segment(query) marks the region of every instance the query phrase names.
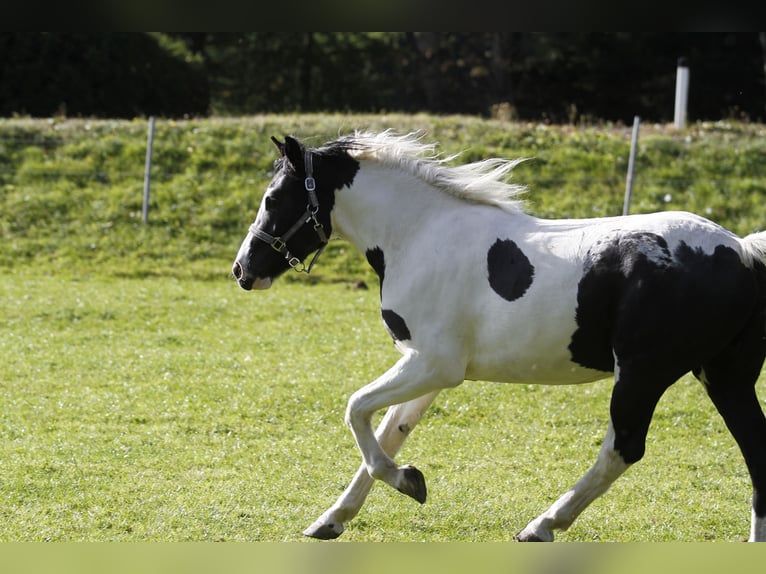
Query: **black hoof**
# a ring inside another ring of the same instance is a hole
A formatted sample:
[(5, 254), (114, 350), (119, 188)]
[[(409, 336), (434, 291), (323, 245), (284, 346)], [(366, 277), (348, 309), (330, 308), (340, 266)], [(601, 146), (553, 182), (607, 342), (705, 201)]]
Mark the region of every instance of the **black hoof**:
[(407, 466), (402, 468), (404, 475), (404, 485), (397, 490), (413, 498), (422, 504), (425, 503), (427, 496), (427, 490), (425, 480), (423, 474), (416, 468), (412, 466)]
[(531, 535), (524, 538), (521, 538), (519, 534), (518, 534), (514, 536), (514, 541), (519, 542), (545, 542), (544, 540), (534, 535)]
[(321, 540), (330, 540), (338, 538), (343, 531), (342, 528), (340, 531), (336, 530), (332, 524), (328, 525), (327, 524), (318, 526), (313, 525), (302, 532), (305, 536)]

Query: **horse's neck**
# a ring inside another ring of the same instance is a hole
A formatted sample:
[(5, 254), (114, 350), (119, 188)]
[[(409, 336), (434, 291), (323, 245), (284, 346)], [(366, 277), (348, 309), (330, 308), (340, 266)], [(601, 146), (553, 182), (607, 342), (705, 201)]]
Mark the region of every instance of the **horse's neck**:
[(394, 244), (406, 244), (408, 236), (419, 229), (427, 218), (440, 210), (456, 208), (458, 200), (435, 188), (417, 177), (373, 163), (367, 166), (363, 164), (351, 187), (337, 191), (332, 225), (337, 233), (354, 244), (361, 250), (376, 246), (382, 247)]

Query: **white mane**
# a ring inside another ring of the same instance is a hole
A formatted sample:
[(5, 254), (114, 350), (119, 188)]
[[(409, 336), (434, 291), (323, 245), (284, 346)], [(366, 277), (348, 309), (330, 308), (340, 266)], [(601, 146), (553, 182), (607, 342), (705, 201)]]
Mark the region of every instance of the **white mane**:
[(505, 180), (512, 169), (527, 158), (521, 158), (512, 160), (493, 158), (457, 166), (449, 166), (445, 164), (461, 154), (441, 158), (436, 151), (436, 144), (421, 143), (423, 135), (420, 131), (401, 135), (386, 130), (378, 133), (357, 131), (353, 135), (342, 139), (344, 145), (347, 145), (349, 154), (357, 159), (371, 159), (402, 170), (415, 176), (456, 197), (472, 202), (493, 205), (511, 212), (522, 212), (523, 202), (516, 197), (527, 191), (525, 186), (507, 183)]

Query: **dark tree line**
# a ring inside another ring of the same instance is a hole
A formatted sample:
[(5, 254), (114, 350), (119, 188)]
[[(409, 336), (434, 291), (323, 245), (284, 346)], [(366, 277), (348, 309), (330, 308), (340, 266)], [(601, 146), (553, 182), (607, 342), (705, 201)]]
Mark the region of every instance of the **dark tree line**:
[(243, 33), (0, 33), (0, 115), (19, 114), (46, 116), (57, 114), (116, 117), (332, 111), (365, 112), (389, 111), (480, 114), (500, 113), (519, 119), (565, 122), (585, 119), (631, 122), (634, 114), (651, 121), (672, 121), (676, 67), (679, 57), (685, 57), (690, 67), (689, 117), (693, 120), (735, 117), (761, 121), (766, 120), (766, 33), (612, 33), (430, 32), (341, 33), (273, 32)]
[(172, 116), (207, 113), (211, 99), (204, 67), (199, 63), (188, 61), (176, 51), (156, 38), (142, 33), (72, 33), (4, 32), (0, 34), (0, 115), (21, 114), (45, 117), (57, 115), (131, 118), (137, 116), (154, 114)]

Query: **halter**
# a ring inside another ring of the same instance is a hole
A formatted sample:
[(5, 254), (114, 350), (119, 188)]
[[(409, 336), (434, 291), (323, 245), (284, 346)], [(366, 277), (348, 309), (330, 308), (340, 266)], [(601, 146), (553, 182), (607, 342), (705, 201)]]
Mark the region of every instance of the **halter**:
[[(329, 241), (322, 224), (318, 221), (317, 216), (319, 205), (316, 190), (316, 183), (313, 177), (313, 157), (310, 151), (306, 151), (304, 156), (306, 169), (305, 188), (308, 193), (309, 202), (305, 212), (289, 230), (281, 236), (275, 237), (257, 228), (254, 223), (250, 226), (249, 230), (255, 237), (268, 244), (277, 252), (284, 255), (291, 268), (297, 272), (310, 273), (311, 269)], [(322, 245), (314, 255), (307, 267), (300, 258), (293, 256), (287, 248), (287, 241), (305, 225), (313, 220), (313, 228), (322, 243)]]

